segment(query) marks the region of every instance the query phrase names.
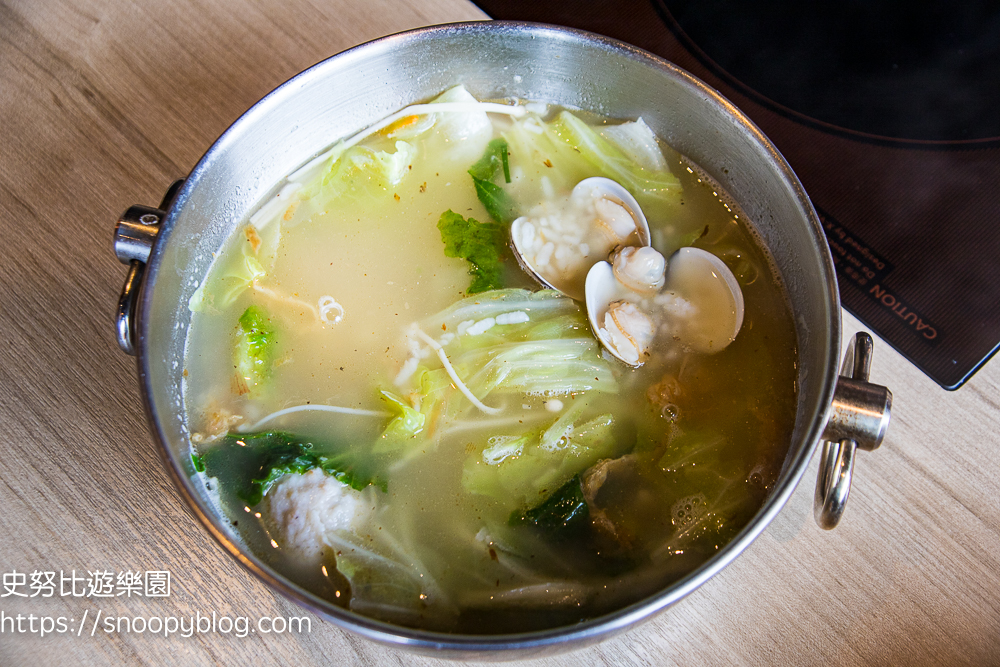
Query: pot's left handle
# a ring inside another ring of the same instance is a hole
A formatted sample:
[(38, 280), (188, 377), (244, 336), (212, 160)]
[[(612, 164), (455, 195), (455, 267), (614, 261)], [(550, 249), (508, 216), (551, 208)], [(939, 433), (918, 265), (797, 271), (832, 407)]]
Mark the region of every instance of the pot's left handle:
[(134, 356), (136, 352), (135, 344), (136, 316), (139, 295), (145, 268), (162, 221), (184, 181), (180, 179), (171, 185), (158, 208), (137, 205), (131, 207), (119, 218), (114, 231), (114, 248), (118, 260), (130, 266), (119, 300), (116, 320), (117, 340), (120, 348), (126, 353)]

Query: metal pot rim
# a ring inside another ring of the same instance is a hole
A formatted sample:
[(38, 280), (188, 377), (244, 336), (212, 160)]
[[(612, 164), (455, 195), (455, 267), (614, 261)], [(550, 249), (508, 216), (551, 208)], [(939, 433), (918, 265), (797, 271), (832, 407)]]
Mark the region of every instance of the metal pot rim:
[[(159, 452), (181, 494), (201, 523), (236, 560), (271, 588), (324, 618), (368, 638), (394, 646), (429, 652), (445, 657), (467, 657), (500, 650), (509, 656), (559, 651), (598, 641), (624, 630), (682, 599), (728, 565), (758, 537), (786, 503), (806, 470), (822, 434), (827, 410), (814, 414), (804, 439), (807, 444), (787, 460), (774, 490), (751, 522), (712, 558), (681, 579), (657, 593), (618, 610), (577, 624), (538, 631), (500, 635), (460, 635), (408, 628), (379, 621), (339, 608), (275, 574), (254, 555), (246, 552), (220, 529), (221, 519), (203, 503), (192, 482), (170, 451), (159, 413), (152, 400), (151, 359), (148, 349), (151, 300), (143, 297), (159, 275), (165, 243), (154, 244), (139, 299), (137, 347), (139, 376), (148, 423), (157, 441)], [(213, 168), (214, 158), (229, 143), (237, 140), (241, 129), (270, 112), (286, 92), (326, 76), (328, 68), (368, 56), (374, 51), (393, 49), (402, 42), (450, 34), (504, 31), (529, 32), (540, 38), (578, 41), (623, 55), (680, 80), (694, 88), (711, 103), (722, 106), (759, 143), (793, 189), (815, 238), (824, 239), (822, 228), (812, 204), (794, 173), (776, 148), (745, 115), (713, 89), (685, 71), (659, 57), (622, 42), (583, 31), (534, 23), (490, 21), (447, 24), (427, 27), (386, 36), (346, 50), (299, 73), (261, 99), (226, 130), (200, 160), (175, 198), (160, 226), (158, 239), (169, 237), (178, 215), (202, 175)], [(829, 406), (833, 399), (840, 342), (840, 300), (832, 261), (828, 249), (822, 256), (821, 272), (826, 278), (833, 343), (823, 363), (828, 372), (816, 405)]]

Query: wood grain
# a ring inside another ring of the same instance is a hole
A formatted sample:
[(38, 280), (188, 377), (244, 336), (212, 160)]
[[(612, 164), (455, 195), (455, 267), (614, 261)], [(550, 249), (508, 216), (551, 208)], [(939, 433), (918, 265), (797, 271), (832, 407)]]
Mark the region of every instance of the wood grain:
[[(426, 24), (483, 17), (464, 0), (230, 2), (226, 0), (135, 2), (124, 0), (45, 1), (0, 3), (0, 501), (0, 572), (170, 569), (174, 578), (171, 598), (0, 598), (0, 611), (81, 619), (84, 614), (187, 616), (195, 614), (299, 615), (302, 611), (279, 598), (233, 563), (185, 511), (150, 442), (140, 404), (133, 360), (116, 350), (112, 314), (125, 272), (110, 249), (113, 222), (132, 203), (156, 204), (169, 182), (187, 173), (217, 136), (261, 96), (297, 72), (345, 48), (378, 36)], [(549, 665), (659, 664), (987, 664), (1000, 662), (1000, 365), (990, 363), (963, 390), (947, 394), (877, 339), (872, 378), (895, 392), (894, 421), (882, 449), (859, 457), (850, 505), (842, 525), (830, 534), (817, 529), (810, 514), (816, 464), (779, 518), (738, 561), (683, 602), (634, 630), (596, 646), (536, 662)], [(38, 636), (0, 633), (0, 664), (364, 664), (436, 664), (442, 661), (387, 649), (313, 617), (310, 634), (237, 637), (218, 634), (181, 638), (129, 633)], [(860, 326), (847, 315), (845, 339)]]

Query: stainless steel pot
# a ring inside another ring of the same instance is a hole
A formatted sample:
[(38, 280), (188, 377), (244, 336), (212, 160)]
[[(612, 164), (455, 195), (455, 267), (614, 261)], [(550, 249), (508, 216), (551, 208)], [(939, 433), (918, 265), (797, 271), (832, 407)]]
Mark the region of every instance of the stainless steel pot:
[[(274, 589), (344, 628), (385, 643), (457, 657), (485, 651), (500, 652), (506, 657), (574, 647), (610, 636), (678, 601), (732, 561), (761, 533), (791, 495), (821, 439), (827, 440), (817, 493), (816, 518), (825, 528), (835, 525), (846, 501), (855, 448), (877, 448), (887, 427), (891, 393), (866, 382), (871, 350), (870, 336), (860, 335), (846, 368), (855, 379), (839, 378), (840, 306), (833, 264), (817, 216), (799, 181), (776, 149), (738, 109), (694, 77), (663, 60), (620, 42), (578, 31), (524, 23), (486, 22), (432, 27), (383, 38), (340, 54), (296, 76), (256, 104), (219, 138), (184, 182), (175, 184), (159, 208), (132, 207), (116, 227), (116, 253), (131, 266), (119, 306), (118, 337), (124, 351), (136, 354), (150, 427), (178, 487), (202, 523), (235, 558)], [(706, 170), (739, 202), (773, 255), (792, 301), (799, 348), (797, 416), (792, 442), (772, 494), (750, 524), (711, 560), (655, 595), (610, 614), (570, 627), (505, 636), (450, 635), (403, 628), (365, 618), (330, 604), (283, 578), (239, 545), (228, 522), (214, 512), (203, 485), (194, 478), (181, 394), (184, 347), (191, 315), (185, 305), (207, 272), (213, 256), (236, 226), (276, 182), (339, 137), (350, 134), (408, 104), (430, 97), (460, 81), (479, 99), (512, 97), (545, 100), (621, 118), (642, 117), (659, 135)]]

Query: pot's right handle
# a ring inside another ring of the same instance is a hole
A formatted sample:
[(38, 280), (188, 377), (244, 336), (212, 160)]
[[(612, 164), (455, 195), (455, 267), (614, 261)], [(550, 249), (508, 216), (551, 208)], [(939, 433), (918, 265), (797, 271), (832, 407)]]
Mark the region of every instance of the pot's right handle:
[(837, 525), (844, 511), (850, 490), (855, 454), (858, 448), (871, 451), (879, 447), (885, 435), (891, 415), (892, 394), (886, 387), (869, 383), (873, 344), (871, 336), (863, 331), (855, 335), (854, 344), (847, 350), (835, 391), (829, 419), (823, 434), (823, 449), (814, 502), (814, 516), (820, 527), (829, 530)]
[(146, 263), (154, 245), (161, 223), (184, 181), (181, 179), (171, 184), (158, 209), (145, 206), (132, 206), (119, 218), (114, 231), (114, 249), (119, 260), (130, 267), (119, 299), (116, 322), (117, 341), (121, 350), (130, 355), (136, 355), (135, 341), (136, 317), (139, 296)]

